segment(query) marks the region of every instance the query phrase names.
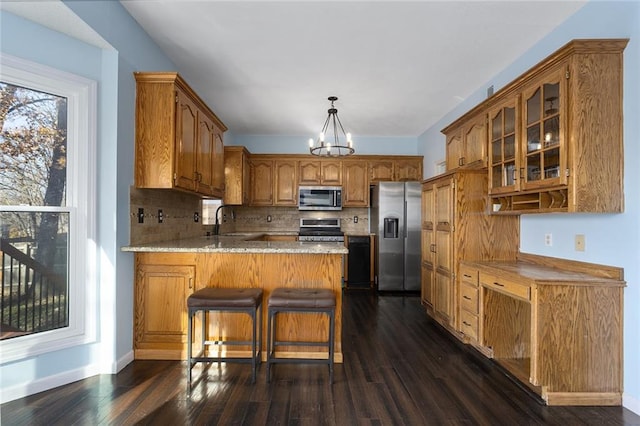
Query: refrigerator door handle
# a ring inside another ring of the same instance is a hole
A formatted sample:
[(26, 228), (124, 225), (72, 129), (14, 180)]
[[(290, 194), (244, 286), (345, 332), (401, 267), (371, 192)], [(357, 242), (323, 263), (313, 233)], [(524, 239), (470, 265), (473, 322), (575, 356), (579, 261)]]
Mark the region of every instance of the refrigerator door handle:
[(405, 198), (404, 205), (404, 214), (403, 221), (404, 227), (403, 225), (404, 231), (403, 239), (404, 237), (405, 241), (408, 236), (408, 232), (407, 213), (407, 209), (408, 205), (406, 200)]

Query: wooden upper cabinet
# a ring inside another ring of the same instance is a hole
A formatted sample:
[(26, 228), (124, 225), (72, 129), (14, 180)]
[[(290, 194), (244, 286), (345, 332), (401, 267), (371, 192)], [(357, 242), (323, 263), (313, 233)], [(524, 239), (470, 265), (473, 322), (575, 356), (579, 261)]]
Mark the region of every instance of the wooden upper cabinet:
[(303, 185), (342, 185), (342, 165), (340, 160), (303, 159), (299, 163), (299, 183)]
[(243, 146), (228, 146), (224, 148), (224, 178), (225, 182), (224, 205), (249, 205), (250, 174), (249, 159), (249, 152)]
[(486, 166), (487, 137), (486, 128), (486, 114), (480, 113), (452, 129), (450, 128), (444, 130), (446, 137), (446, 160), (447, 170), (453, 170), (461, 167), (470, 168), (481, 168)]
[(196, 191), (200, 193), (215, 196), (222, 198), (224, 193), (225, 178), (224, 173), (224, 149), (222, 133), (210, 117), (200, 113), (198, 116), (199, 129), (198, 134), (199, 140), (196, 149)]
[(224, 189), (223, 168), (223, 133), (228, 129), (176, 72), (136, 72), (136, 123), (135, 146), (135, 185), (139, 188), (175, 188), (209, 196), (222, 197)]
[(174, 179), (176, 187), (189, 190), (196, 190), (198, 178), (196, 168), (197, 160), (196, 153), (197, 147), (201, 141), (197, 139), (198, 117), (198, 111), (194, 101), (186, 94), (179, 90), (176, 93), (177, 110), (176, 119), (176, 139), (175, 162), (175, 175)]
[(273, 189), (274, 183), (273, 174), (273, 165), (274, 161), (270, 159), (251, 158), (249, 161), (250, 169), (250, 197), (249, 204), (253, 206), (269, 206), (273, 205)]
[(343, 207), (367, 207), (369, 204), (369, 183), (367, 173), (367, 162), (360, 160), (343, 160), (342, 167), (344, 175), (343, 196)]
[(423, 167), (422, 169), (423, 161), (421, 157), (420, 158), (410, 159), (402, 159), (394, 160), (395, 163), (394, 168), (394, 173), (395, 181), (423, 181)]
[(294, 160), (274, 160), (274, 205), (289, 206), (296, 206), (298, 202), (298, 162)]
[(497, 185), (498, 170), (494, 165), (498, 143), (491, 139), (491, 186), (490, 191), (494, 212), (506, 214), (553, 212), (622, 212), (624, 208), (623, 183), (622, 92), (623, 52), (628, 40), (574, 40), (543, 61), (498, 95), (499, 102), (515, 104), (518, 126), (516, 130), (515, 179), (512, 186)]
[(387, 160), (370, 160), (368, 163), (369, 175), (369, 179), (371, 183), (383, 181), (394, 181), (394, 161), (390, 159)]

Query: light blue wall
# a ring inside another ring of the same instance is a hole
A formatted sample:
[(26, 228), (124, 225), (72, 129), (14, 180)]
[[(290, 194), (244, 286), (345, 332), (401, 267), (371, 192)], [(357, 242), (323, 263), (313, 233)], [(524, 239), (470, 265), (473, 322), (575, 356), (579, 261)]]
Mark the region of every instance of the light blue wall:
[[(239, 145), (244, 146), (252, 153), (262, 153), (309, 154), (308, 141), (310, 135), (290, 136), (268, 135), (234, 135), (230, 138), (225, 133), (225, 145)], [(418, 155), (418, 140), (414, 137), (370, 137), (365, 136), (354, 138), (354, 148), (357, 154), (396, 155)]]
[(129, 244), (129, 188), (133, 181), (135, 82), (132, 73), (137, 70), (176, 70), (175, 66), (130, 16), (118, 2), (86, 1), (65, 3), (115, 48), (102, 50), (5, 12), (0, 12), (1, 50), (6, 53), (91, 78), (98, 82), (98, 119), (97, 220), (99, 271), (98, 341), (92, 344), (71, 348), (3, 366), (0, 371), (1, 389), (25, 387), (37, 389), (38, 384), (58, 384), (97, 372), (114, 372), (132, 360), (133, 302), (133, 254), (120, 252), (120, 247)]
[[(444, 158), (444, 139), (439, 130), (486, 98), (486, 87), (492, 85), (497, 90), (515, 78), (568, 41), (575, 38), (631, 38), (624, 54), (624, 140), (625, 162), (624, 180), (625, 190), (625, 212), (621, 214), (568, 214), (522, 215), (521, 220), (521, 233), (520, 248), (522, 252), (624, 267), (626, 282), (624, 309), (624, 405), (640, 413), (640, 353), (637, 348), (640, 337), (640, 169), (640, 82), (640, 2), (589, 2), (581, 9), (502, 72), (482, 87), (461, 105), (419, 137), (419, 152), (429, 158)], [(586, 252), (575, 252), (574, 247), (575, 234), (584, 234), (586, 238)], [(550, 248), (544, 245), (544, 236), (547, 232), (553, 235), (553, 244)], [(433, 175), (432, 170), (425, 165), (425, 175)]]

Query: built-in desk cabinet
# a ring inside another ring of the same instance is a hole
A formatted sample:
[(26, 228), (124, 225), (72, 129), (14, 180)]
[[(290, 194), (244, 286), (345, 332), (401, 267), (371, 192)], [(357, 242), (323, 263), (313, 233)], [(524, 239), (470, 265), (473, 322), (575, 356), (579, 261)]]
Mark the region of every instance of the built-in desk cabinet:
[[(463, 262), (461, 268), (474, 280), (477, 276), (478, 306), (478, 337), (469, 341), (482, 352), (492, 358), (528, 387), (539, 394), (549, 405), (622, 405), (623, 354), (623, 269), (614, 267), (520, 253), (516, 262)], [(464, 298), (463, 312), (470, 312), (475, 306)], [(474, 294), (470, 286), (461, 291), (472, 299)]]
[(222, 197), (224, 192), (224, 159), (223, 132), (228, 129), (176, 72), (135, 72), (136, 83), (135, 181), (136, 188), (178, 189), (205, 196)]

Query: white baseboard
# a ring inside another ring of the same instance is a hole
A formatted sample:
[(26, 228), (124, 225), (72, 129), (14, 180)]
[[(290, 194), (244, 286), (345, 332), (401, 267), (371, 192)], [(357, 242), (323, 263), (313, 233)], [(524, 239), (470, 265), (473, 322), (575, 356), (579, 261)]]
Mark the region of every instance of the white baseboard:
[(623, 392), (623, 399), (622, 403), (624, 407), (637, 414), (640, 415), (640, 400), (637, 399), (633, 397), (626, 395)]
[(134, 352), (135, 351), (131, 350), (113, 363), (112, 366), (111, 374), (115, 374), (119, 372), (125, 367), (133, 361), (134, 361)]
[(11, 387), (0, 389), (0, 403), (4, 403), (28, 396), (37, 393), (48, 390), (80, 380), (100, 374), (99, 367), (95, 365), (92, 365), (39, 379), (31, 382), (15, 385)]

